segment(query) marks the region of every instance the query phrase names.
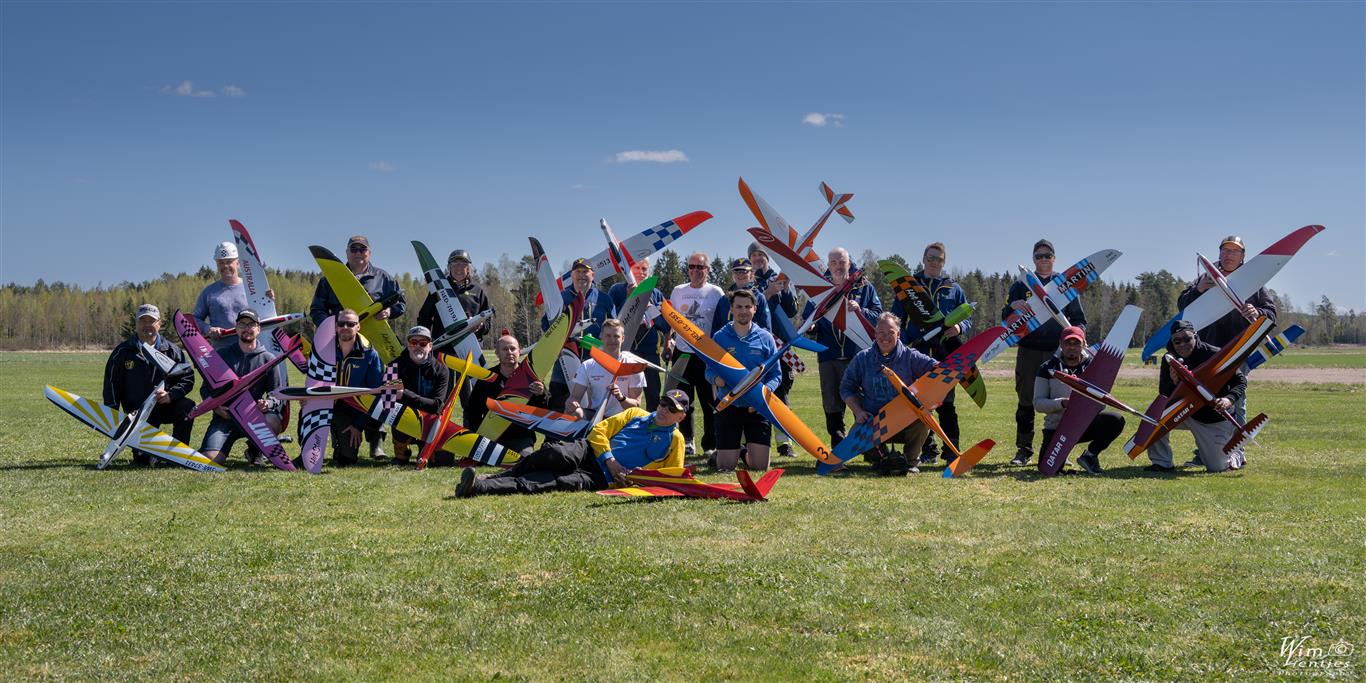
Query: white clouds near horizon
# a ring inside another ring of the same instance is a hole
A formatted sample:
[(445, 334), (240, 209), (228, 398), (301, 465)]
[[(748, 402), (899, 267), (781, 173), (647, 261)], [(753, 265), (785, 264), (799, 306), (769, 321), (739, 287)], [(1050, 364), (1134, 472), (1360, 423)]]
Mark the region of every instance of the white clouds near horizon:
[(656, 151), (634, 150), (619, 152), (615, 155), (615, 163), (645, 162), (660, 163), (665, 164), (690, 161), (686, 154), (680, 150), (672, 149), (673, 150)]
[(826, 113), (812, 112), (805, 115), (802, 120), (803, 124), (810, 125), (814, 127), (824, 127), (828, 125), (838, 128), (843, 128), (845, 115), (841, 113)]

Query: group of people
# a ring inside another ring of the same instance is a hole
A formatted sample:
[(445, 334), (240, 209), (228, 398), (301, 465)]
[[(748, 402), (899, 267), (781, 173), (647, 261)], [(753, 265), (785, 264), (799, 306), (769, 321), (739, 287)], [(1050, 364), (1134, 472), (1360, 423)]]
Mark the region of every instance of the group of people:
[[(715, 405), (728, 388), (686, 341), (675, 336), (660, 315), (629, 335), (618, 318), (630, 292), (624, 282), (600, 289), (591, 262), (578, 258), (561, 295), (564, 308), (578, 311), (583, 322), (577, 333), (599, 337), (603, 352), (622, 361), (644, 361), (647, 370), (616, 376), (585, 354), (577, 373), (567, 378), (559, 365), (548, 381), (530, 382), (528, 403), (587, 419), (603, 408), (604, 418), (581, 440), (546, 439), (538, 450), (536, 433), (514, 423), (497, 440), (520, 456), (514, 468), (483, 478), (469, 468), (461, 474), (457, 495), (596, 489), (624, 482), (624, 472), (633, 467), (677, 466), (700, 450), (716, 470), (768, 468), (773, 427), (749, 407), (731, 404), (718, 412)], [(847, 307), (875, 327), (874, 344), (864, 349), (826, 318), (816, 321), (809, 333), (825, 348), (816, 355), (825, 431), (832, 446), (844, 439), (848, 412), (856, 423), (868, 420), (896, 396), (883, 367), (910, 385), (973, 334), (970, 317), (926, 342), (900, 299), (885, 309), (872, 284), (862, 279), (847, 289)], [(732, 282), (728, 291), (709, 281), (710, 255), (699, 251), (686, 257), (686, 280), (666, 295), (657, 288), (648, 294), (656, 308), (666, 300), (743, 365), (754, 368), (774, 354), (815, 307), (810, 300), (801, 311), (794, 287), (771, 265), (768, 252), (757, 241), (730, 263)], [(1048, 443), (1072, 392), (1054, 373), (1082, 374), (1089, 362), (1085, 311), (1077, 298), (1064, 309), (1070, 328), (1049, 319), (1020, 340), (1015, 362), (1016, 434), (1013, 465), (1031, 465), (1035, 456), (1035, 413), (1044, 415), (1041, 446)], [(402, 383), (401, 403), (432, 415), (457, 399), (463, 426), (476, 431), (488, 414), (487, 399), (499, 397), (517, 370), (523, 341), (508, 333), (493, 337), (492, 379), (470, 383), (452, 397), (453, 376), (431, 347), (443, 328), (434, 293), (424, 300), (391, 372)], [(186, 354), (161, 336), (161, 312), (154, 304), (139, 306), (134, 336), (114, 349), (105, 372), (104, 404), (126, 410), (137, 409), (153, 390), (159, 390), (149, 424), (172, 424), (172, 435), (183, 442), (190, 438), (194, 375), (187, 365), (171, 377), (142, 352), (143, 342), (179, 362)], [(262, 341), (260, 315), (247, 305), (235, 244), (225, 241), (213, 251), (219, 279), (202, 290), (192, 316), (223, 359), (240, 377), (275, 357)], [(337, 385), (378, 388), (387, 374), (378, 354), (360, 333), (358, 312), (343, 307), (325, 278), (318, 283), (308, 314), (315, 324), (336, 316)], [(953, 391), (934, 410), (950, 446), (940, 449), (925, 426), (917, 422), (865, 456), (885, 472), (917, 472), (920, 465), (952, 460), (960, 432)], [(407, 463), (420, 445), (414, 437), (395, 433), (392, 456), (385, 450), (382, 426), (363, 411), (339, 402), (332, 416), (333, 463), (340, 466), (358, 462), (363, 441), (372, 460)], [(347, 266), (374, 300), (392, 302), (374, 316), (382, 321), (402, 318), (408, 308), (395, 278), (372, 263), (370, 240), (359, 234), (347, 240)], [(969, 298), (947, 271), (948, 248), (941, 241), (925, 245), (914, 277), (946, 316)], [(1197, 333), (1188, 325), (1174, 330), (1168, 351), (1194, 367), (1248, 325), (1240, 310)], [(1194, 463), (1216, 472), (1242, 465), (1241, 454), (1227, 459), (1219, 449), (1231, 427), (1208, 406), (1187, 422), (1199, 445)], [(450, 287), (468, 317), (490, 310), (489, 298), (475, 281), (470, 252), (456, 248), (446, 261)], [(1103, 410), (1080, 438), (1088, 447), (1076, 461), (1087, 473), (1103, 472), (1099, 457), (1124, 430), (1124, 416)], [(221, 464), (243, 432), (221, 408), (215, 411), (199, 451)], [(250, 389), (273, 431), (282, 432), (289, 414), (269, 393), (288, 382), (283, 363)], [(1247, 377), (1240, 371), (1218, 393), (1216, 403), (1244, 420)], [(837, 287), (858, 275), (845, 248), (828, 252), (826, 277)], [(779, 361), (759, 379), (784, 402), (795, 382), (792, 367)], [(1241, 239), (1232, 235), (1221, 242), (1219, 267), (1226, 275), (1241, 266), (1246, 251)], [(1040, 239), (1033, 247), (1034, 272), (1043, 282), (1052, 277), (1056, 254), (1051, 242)], [(1149, 449), (1152, 471), (1175, 469), (1166, 437)], [(1248, 312), (1275, 316), (1274, 300), (1262, 289), (1249, 299)], [(1016, 282), (1000, 318), (1024, 307), (1030, 290)], [(1214, 284), (1202, 276), (1180, 294), (1182, 307)], [(1178, 378), (1164, 365), (1159, 391), (1169, 394)], [(637, 281), (650, 274), (648, 258), (631, 265)], [(777, 455), (792, 456), (792, 442), (779, 437)], [(486, 321), (474, 332), (482, 343), (491, 332)], [(255, 465), (262, 457), (250, 446), (244, 457)], [(147, 454), (135, 452), (135, 463), (153, 462)]]

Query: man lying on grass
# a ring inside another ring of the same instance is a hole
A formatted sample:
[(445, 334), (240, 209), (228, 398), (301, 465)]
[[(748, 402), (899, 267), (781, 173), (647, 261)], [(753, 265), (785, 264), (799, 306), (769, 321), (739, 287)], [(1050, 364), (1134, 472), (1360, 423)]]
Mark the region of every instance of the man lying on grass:
[(464, 498), (479, 495), (529, 494), (556, 491), (602, 490), (613, 484), (627, 484), (626, 475), (633, 468), (647, 467), (653, 469), (682, 466), (684, 461), (684, 440), (676, 426), (687, 414), (690, 400), (684, 392), (674, 389), (661, 396), (658, 408), (653, 414), (635, 406), (604, 420), (592, 428), (586, 439), (545, 443), (540, 449), (522, 458), (511, 468), (497, 475), (477, 476), (473, 468), (465, 468), (455, 491), (456, 498)]

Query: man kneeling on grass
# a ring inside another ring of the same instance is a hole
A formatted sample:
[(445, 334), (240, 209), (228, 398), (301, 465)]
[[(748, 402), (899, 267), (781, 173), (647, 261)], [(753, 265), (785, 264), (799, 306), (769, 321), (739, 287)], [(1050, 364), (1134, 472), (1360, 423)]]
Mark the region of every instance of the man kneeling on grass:
[(626, 474), (633, 468), (682, 467), (684, 459), (684, 441), (676, 426), (686, 415), (690, 400), (683, 391), (675, 389), (664, 393), (654, 414), (635, 406), (604, 420), (592, 428), (587, 438), (569, 441), (550, 442), (520, 460), (511, 468), (499, 474), (477, 477), (473, 468), (465, 468), (455, 491), (456, 498), (464, 498), (476, 495), (527, 494), (560, 491), (603, 490), (614, 484), (627, 484)]

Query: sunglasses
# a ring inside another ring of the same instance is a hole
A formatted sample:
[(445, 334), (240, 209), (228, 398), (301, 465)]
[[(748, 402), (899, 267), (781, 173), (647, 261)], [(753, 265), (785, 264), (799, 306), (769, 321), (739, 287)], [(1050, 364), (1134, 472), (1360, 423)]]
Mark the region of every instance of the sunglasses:
[(1053, 253), (1035, 253), (1032, 257), (1036, 260), (1042, 260), (1055, 258)]
[(708, 265), (688, 264), (687, 269), (690, 270), (704, 270), (708, 268)]
[(338, 321), (336, 324), (337, 327), (345, 328), (349, 328), (358, 327), (359, 323), (358, 321)]
[(940, 263), (944, 262), (944, 258), (941, 256), (924, 256), (923, 260), (928, 263)]
[(431, 344), (431, 340), (423, 339), (409, 339), (407, 342), (409, 346), (416, 347), (422, 347), (427, 346)]
[(1193, 335), (1182, 335), (1180, 336), (1172, 337), (1172, 342), (1175, 344), (1189, 344), (1194, 343), (1196, 337)]
[(365, 252), (369, 250), (369, 248), (363, 245), (353, 245), (348, 248), (351, 253), (360, 253)]

